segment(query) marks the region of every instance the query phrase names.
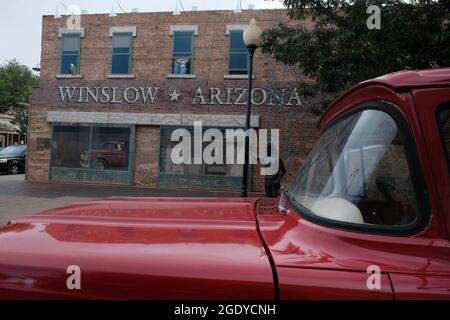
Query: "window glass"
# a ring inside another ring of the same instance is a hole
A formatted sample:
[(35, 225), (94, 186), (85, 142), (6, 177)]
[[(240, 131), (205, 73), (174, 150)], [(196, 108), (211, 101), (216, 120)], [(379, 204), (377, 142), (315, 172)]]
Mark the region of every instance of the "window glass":
[(51, 165), (53, 167), (80, 169), (86, 169), (96, 171), (112, 170), (121, 171), (128, 171), (129, 166), (131, 128), (73, 125), (55, 125), (53, 129), (52, 154)]
[(446, 103), (439, 109), (438, 116), (438, 123), (440, 130), (441, 138), (445, 152), (446, 152), (449, 170), (450, 170), (450, 103)]
[(6, 155), (21, 156), (25, 155), (26, 151), (26, 147), (22, 146), (10, 146), (12, 147), (7, 147), (3, 149), (0, 150), (0, 156), (2, 155)]
[[(242, 176), (242, 165), (236, 165), (216, 164), (208, 165), (204, 163), (202, 164), (188, 164), (174, 165), (171, 159), (172, 150), (180, 141), (171, 141), (172, 132), (178, 128), (161, 128), (160, 171), (159, 172), (183, 175), (213, 175), (217, 176), (240, 177)], [(223, 157), (224, 163), (226, 159), (226, 145), (224, 142)], [(194, 138), (194, 131), (190, 128), (185, 128), (191, 133), (191, 137)], [(194, 139), (191, 140), (191, 150), (194, 150)], [(191, 163), (194, 163), (194, 155), (192, 152), (191, 157)], [(203, 146), (204, 148), (211, 143), (209, 142), (204, 142)], [(224, 136), (225, 136), (225, 130), (221, 130)], [(235, 148), (235, 158), (237, 153)]]
[(52, 158), (51, 165), (57, 167), (77, 168), (81, 168), (80, 158), (86, 150), (89, 150), (90, 138), (90, 127), (86, 126), (76, 126), (56, 125), (53, 127)]
[(243, 31), (230, 31), (230, 39), (229, 70), (229, 74), (248, 74), (248, 52), (243, 41)]
[(112, 67), (112, 74), (129, 74), (131, 71), (131, 58), (132, 38), (132, 34), (113, 34), (113, 44)]
[(193, 32), (174, 32), (173, 37), (173, 50), (172, 73), (175, 74), (192, 74), (193, 45), (194, 36)]
[(61, 66), (60, 70), (61, 74), (71, 74), (71, 65), (73, 64), (75, 67), (76, 73), (79, 73), (79, 64), (80, 42), (81, 38), (79, 34), (68, 34), (62, 36), (61, 43)]
[(390, 226), (405, 226), (416, 222), (419, 216), (416, 196), (414, 190), (403, 142), (396, 123), (389, 114), (378, 110), (366, 110), (351, 115), (339, 120), (328, 128), (324, 133), (289, 190), (289, 194), (296, 203), (313, 215), (331, 220), (359, 224)]

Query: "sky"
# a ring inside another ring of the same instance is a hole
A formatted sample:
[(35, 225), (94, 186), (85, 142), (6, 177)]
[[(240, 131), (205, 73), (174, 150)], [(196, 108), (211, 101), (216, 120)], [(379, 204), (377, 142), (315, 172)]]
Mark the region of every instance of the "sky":
[[(65, 9), (61, 2), (67, 6), (75, 5), (91, 13), (109, 13), (114, 2), (113, 0), (6, 0), (0, 0), (0, 64), (4, 63), (8, 60), (15, 59), (19, 62), (26, 65), (31, 68), (39, 64), (40, 60), (41, 44), (41, 20), (43, 15), (54, 15), (57, 7), (60, 14), (65, 14)], [(120, 4), (125, 11), (131, 12), (133, 8), (138, 8), (140, 12), (174, 11), (177, 0), (119, 0)], [(199, 10), (231, 10), (235, 9), (239, 0), (181, 0), (183, 6), (187, 11), (191, 10), (192, 6), (197, 6)], [(282, 8), (282, 3), (278, 0), (241, 0), (243, 9), (247, 9), (249, 5), (253, 4), (255, 9), (274, 8)], [(116, 12), (120, 12), (116, 4)]]

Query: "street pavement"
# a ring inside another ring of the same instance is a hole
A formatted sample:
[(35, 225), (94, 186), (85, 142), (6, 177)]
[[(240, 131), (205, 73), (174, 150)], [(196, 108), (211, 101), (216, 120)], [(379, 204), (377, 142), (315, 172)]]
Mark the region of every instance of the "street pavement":
[[(4, 225), (13, 218), (37, 213), (67, 205), (72, 203), (98, 199), (120, 197), (239, 197), (239, 192), (224, 192), (189, 190), (163, 189), (142, 188), (126, 186), (108, 186), (88, 184), (70, 183), (40, 183), (28, 182), (24, 180), (24, 175), (0, 175), (0, 227)], [(249, 196), (263, 196), (260, 194), (252, 194)]]

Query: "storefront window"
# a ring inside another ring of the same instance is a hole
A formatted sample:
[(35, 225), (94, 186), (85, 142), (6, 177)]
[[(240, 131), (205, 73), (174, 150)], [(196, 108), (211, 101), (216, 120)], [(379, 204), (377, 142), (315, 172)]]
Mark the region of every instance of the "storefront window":
[[(171, 141), (172, 132), (179, 128), (171, 127), (161, 128), (160, 166), (160, 184), (165, 185), (170, 180), (171, 186), (198, 188), (233, 189), (239, 189), (241, 182), (243, 169), (243, 165), (231, 164), (214, 164), (208, 165), (203, 162), (202, 164), (194, 164), (194, 155), (192, 151), (191, 156), (191, 164), (174, 164), (171, 158), (172, 150), (180, 141)], [(191, 132), (192, 142), (192, 150), (194, 150), (194, 132), (193, 128), (183, 128)], [(226, 159), (226, 147), (224, 142), (223, 159)], [(203, 149), (210, 143), (209, 142), (203, 143)], [(225, 135), (225, 129), (221, 129), (222, 133)], [(168, 176), (173, 178), (168, 180)], [(235, 149), (235, 154), (238, 152)]]
[(130, 171), (130, 147), (132, 135), (132, 127), (113, 127), (82, 125), (54, 125), (53, 130), (52, 148), (51, 169), (51, 178), (55, 180), (82, 180), (95, 181), (128, 182), (131, 176)]

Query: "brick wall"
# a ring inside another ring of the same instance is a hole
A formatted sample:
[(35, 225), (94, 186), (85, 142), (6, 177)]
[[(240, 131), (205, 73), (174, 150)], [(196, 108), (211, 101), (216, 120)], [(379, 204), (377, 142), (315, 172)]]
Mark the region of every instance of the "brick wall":
[[(51, 16), (43, 16), (41, 75), (40, 87), (33, 90), (30, 114), (28, 170), (27, 179), (34, 181), (46, 181), (48, 177), (49, 148), (37, 146), (37, 139), (51, 137), (51, 126), (46, 119), (48, 111), (70, 111), (164, 113), (245, 115), (245, 106), (207, 105), (191, 105), (189, 100), (177, 104), (166, 102), (145, 106), (137, 104), (131, 105), (101, 105), (60, 103), (57, 86), (110, 86), (125, 87), (143, 85), (157, 85), (163, 88), (161, 94), (166, 96), (168, 88), (179, 88), (184, 94), (192, 97), (192, 93), (198, 86), (233, 87), (247, 88), (246, 80), (225, 80), (224, 75), (228, 73), (228, 52), (229, 40), (225, 33), (227, 24), (247, 24), (250, 19), (256, 18), (263, 29), (281, 22), (289, 22), (285, 10), (245, 10), (239, 14), (228, 11), (203, 11), (183, 13), (179, 16), (174, 16), (170, 13), (143, 13), (119, 14), (116, 18), (105, 15), (82, 15), (81, 20), (81, 27), (85, 28), (85, 37), (81, 40), (80, 72), (84, 77), (80, 80), (55, 79), (59, 72), (60, 56), (60, 40), (58, 36), (58, 28), (65, 28), (65, 18), (55, 19)], [(288, 184), (295, 174), (318, 137), (316, 127), (319, 118), (308, 111), (308, 105), (296, 106), (272, 106), (264, 105), (252, 108), (253, 115), (260, 115), (260, 128), (280, 129), (281, 154), (288, 171), (284, 184)], [(137, 126), (134, 162), (134, 185), (156, 186), (159, 157), (159, 127), (149, 126)], [(197, 74), (197, 79), (167, 79), (166, 76), (171, 73), (172, 39), (169, 33), (170, 25), (182, 25), (191, 24), (198, 25), (199, 35), (195, 37), (194, 62), (193, 73)], [(110, 73), (112, 42), (109, 33), (110, 27), (128, 27), (137, 26), (137, 35), (133, 43), (132, 72), (136, 79), (106, 79)], [(295, 86), (295, 77), (290, 70), (270, 57), (263, 56), (258, 49), (254, 63), (255, 86), (265, 87), (278, 86)], [(253, 170), (253, 190), (263, 191), (263, 178), (259, 176), (259, 170), (256, 165)], [(304, 25), (308, 25), (310, 21), (305, 21)]]

